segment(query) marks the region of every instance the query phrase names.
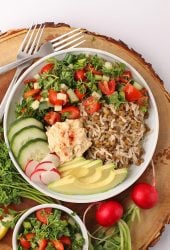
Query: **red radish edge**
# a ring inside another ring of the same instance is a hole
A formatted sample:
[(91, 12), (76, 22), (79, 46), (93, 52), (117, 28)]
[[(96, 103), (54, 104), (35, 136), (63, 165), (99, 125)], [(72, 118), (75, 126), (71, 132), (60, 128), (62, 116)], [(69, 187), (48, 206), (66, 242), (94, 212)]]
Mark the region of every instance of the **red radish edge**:
[[(47, 185), (52, 182), (58, 179), (58, 176), (60, 179), (60, 175), (56, 169), (54, 168), (55, 169), (48, 170), (40, 174), (40, 179), (43, 184)], [(47, 177), (49, 177), (50, 176), (47, 176), (51, 174), (52, 172), (52, 180), (50, 181), (49, 182)], [(54, 174), (55, 172), (55, 176)], [(56, 178), (53, 178), (54, 177)]]
[(54, 168), (55, 168), (55, 166), (53, 162), (51, 161), (42, 161), (36, 166), (36, 170), (40, 169), (49, 170), (50, 170), (50, 169), (43, 168), (43, 165), (47, 164), (51, 164), (54, 166), (51, 166), (51, 169)]
[[(32, 173), (33, 173), (36, 168), (38, 164), (38, 162), (33, 160), (29, 160), (28, 163), (27, 163), (24, 171), (27, 176), (30, 177)], [(32, 165), (31, 166), (31, 162), (33, 164), (34, 161), (34, 165)]]
[(36, 181), (31, 179), (33, 179), (34, 176), (35, 178), (35, 174), (39, 175), (36, 177), (39, 177), (39, 181), (37, 178), (37, 182), (41, 183), (42, 183), (41, 180), (40, 176), (42, 172), (43, 172), (47, 171), (43, 169), (37, 169), (39, 170), (35, 170), (31, 175), (30, 178), (31, 180), (36, 182)]

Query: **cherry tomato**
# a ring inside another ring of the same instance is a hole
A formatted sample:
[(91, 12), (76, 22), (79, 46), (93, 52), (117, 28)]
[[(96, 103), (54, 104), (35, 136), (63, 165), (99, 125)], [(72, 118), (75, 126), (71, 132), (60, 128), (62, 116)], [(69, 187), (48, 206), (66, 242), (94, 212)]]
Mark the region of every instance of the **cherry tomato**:
[(66, 236), (62, 236), (60, 239), (61, 242), (65, 245), (69, 245), (70, 246), (71, 245), (71, 241), (70, 237)]
[(103, 74), (102, 71), (96, 70), (93, 66), (89, 64), (90, 65), (87, 65), (86, 69), (88, 70), (86, 71), (90, 71), (93, 73), (91, 74), (98, 75), (102, 75)]
[(113, 225), (122, 217), (123, 213), (123, 208), (121, 204), (116, 201), (105, 201), (107, 202), (102, 202), (97, 209), (96, 214), (96, 220), (98, 223), (100, 225), (104, 227), (109, 227)]
[(93, 114), (95, 112), (99, 111), (101, 107), (101, 104), (97, 101), (99, 100), (97, 100), (92, 96), (88, 97), (88, 98), (84, 100), (83, 104), (87, 113), (89, 114)]
[(36, 212), (36, 216), (37, 220), (38, 220), (44, 224), (47, 224), (48, 222), (48, 215), (50, 215), (52, 211), (52, 208), (45, 208), (43, 209), (37, 210)]
[(132, 85), (128, 83), (127, 83), (125, 87), (124, 88), (125, 96), (127, 101), (132, 102), (136, 101), (143, 96), (141, 92)]
[(137, 205), (141, 208), (145, 209), (149, 209), (153, 207), (157, 204), (158, 200), (158, 193), (155, 187), (147, 183), (137, 183), (133, 188), (131, 193), (131, 197), (132, 199), (135, 203)]
[(147, 96), (143, 96), (141, 97), (137, 100), (137, 104), (140, 106), (146, 106), (147, 108), (148, 102), (148, 97)]
[(58, 250), (64, 250), (64, 248), (63, 243), (59, 240), (52, 240), (51, 242), (53, 243), (54, 247)]
[(42, 90), (40, 89), (32, 89), (28, 90), (28, 91), (23, 94), (25, 95), (23, 95), (25, 99), (29, 97), (35, 96), (37, 94)]
[(76, 90), (74, 91), (76, 95), (79, 99), (80, 100), (82, 100), (84, 98), (85, 94), (86, 93), (81, 93), (78, 89), (74, 89)]
[(34, 83), (38, 81), (34, 78), (31, 78), (29, 79), (24, 80), (23, 84), (24, 83), (25, 84)]
[(48, 91), (48, 95), (50, 103), (54, 105), (63, 105), (64, 103), (64, 101), (59, 99), (57, 99), (57, 93), (59, 92), (54, 91), (56, 90), (51, 89)]
[(20, 239), (20, 243), (23, 248), (25, 249), (29, 249), (31, 247), (31, 243), (22, 236)]
[(78, 107), (72, 106), (68, 106), (70, 107), (63, 108), (61, 112), (61, 114), (65, 117), (69, 119), (76, 119), (80, 117), (80, 111)]
[(86, 78), (85, 74), (85, 70), (83, 69), (79, 69), (81, 70), (76, 70), (74, 74), (74, 77), (76, 81), (82, 80), (83, 82)]
[(124, 83), (128, 83), (129, 81), (132, 77), (132, 75), (130, 71), (124, 71), (124, 73), (120, 76), (119, 80)]
[(25, 236), (25, 238), (29, 241), (30, 241), (35, 237), (35, 233), (27, 233)]
[(116, 84), (114, 80), (110, 80), (109, 82), (105, 81), (101, 82), (98, 83), (99, 87), (103, 94), (108, 95), (112, 95), (110, 94), (114, 93)]
[(43, 73), (47, 73), (53, 69), (54, 65), (55, 64), (49, 63), (47, 64), (43, 67), (42, 68), (40, 72), (42, 74)]
[(56, 122), (60, 122), (61, 120), (61, 115), (58, 113), (54, 111), (51, 111), (47, 113), (44, 117), (45, 122), (50, 125), (52, 125), (56, 123)]
[(38, 242), (38, 250), (45, 250), (47, 245), (47, 240), (45, 239), (40, 239)]
[(40, 93), (39, 93), (35, 95), (34, 94), (34, 99), (40, 101), (41, 97)]

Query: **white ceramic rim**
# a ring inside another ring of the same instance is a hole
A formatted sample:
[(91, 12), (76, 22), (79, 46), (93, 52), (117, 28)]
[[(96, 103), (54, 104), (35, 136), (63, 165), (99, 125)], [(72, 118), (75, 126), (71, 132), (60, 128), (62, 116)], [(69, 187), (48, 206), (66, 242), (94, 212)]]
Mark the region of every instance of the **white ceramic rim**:
[(62, 201), (78, 203), (84, 203), (95, 202), (107, 199), (115, 196), (119, 194), (129, 188), (143, 173), (149, 164), (151, 160), (155, 150), (157, 143), (159, 131), (159, 123), (158, 112), (155, 100), (150, 88), (142, 76), (138, 72), (137, 70), (128, 63), (119, 57), (105, 51), (96, 49), (88, 48), (75, 48), (73, 49), (68, 49), (56, 52), (53, 53), (42, 58), (29, 67), (22, 75), (18, 80), (9, 97), (5, 110), (3, 123), (4, 131), (4, 136), (6, 144), (10, 149), (7, 134), (7, 120), (8, 112), (10, 105), (11, 99), (17, 88), (28, 74), (37, 66), (49, 58), (54, 57), (67, 53), (75, 52), (86, 53), (90, 53), (90, 52), (98, 54), (104, 57), (106, 56), (110, 58), (110, 60), (115, 60), (124, 63), (140, 80), (145, 86), (147, 90), (154, 109), (155, 115), (154, 133), (155, 133), (152, 150), (151, 148), (150, 152), (150, 156), (145, 161), (145, 167), (137, 167), (135, 178), (129, 179), (125, 186), (123, 182), (117, 186), (123, 187), (115, 191), (114, 188), (104, 192), (100, 193), (93, 194), (87, 195), (67, 195), (55, 192), (50, 190), (48, 192), (29, 179), (22, 170), (15, 159), (11, 151), (9, 151), (10, 157), (18, 171), (24, 178), (28, 182), (35, 188), (46, 195), (51, 197), (55, 199), (58, 199)]
[(45, 204), (41, 205), (38, 205), (31, 208), (21, 216), (16, 225), (13, 232), (12, 240), (12, 244), (13, 250), (17, 250), (18, 249), (17, 246), (18, 246), (17, 241), (17, 235), (19, 232), (22, 222), (30, 215), (36, 211), (40, 209), (47, 208), (55, 208), (63, 211), (70, 215), (76, 221), (80, 228), (82, 234), (85, 241), (84, 245), (82, 250), (88, 250), (89, 243), (88, 239), (88, 235), (87, 230), (84, 224), (78, 215), (70, 209), (62, 205), (54, 204)]

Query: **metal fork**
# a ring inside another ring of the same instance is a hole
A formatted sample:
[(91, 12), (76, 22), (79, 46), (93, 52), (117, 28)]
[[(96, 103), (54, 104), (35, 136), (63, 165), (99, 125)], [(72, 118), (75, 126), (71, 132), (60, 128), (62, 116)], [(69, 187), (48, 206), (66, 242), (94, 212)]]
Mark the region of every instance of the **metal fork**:
[[(18, 59), (26, 58), (24, 57), (29, 54), (29, 55), (33, 53), (33, 54), (37, 52), (39, 47), (41, 38), (43, 33), (44, 27), (45, 26), (40, 25), (40, 26), (36, 32), (36, 26), (31, 30), (32, 27), (29, 29), (18, 51), (17, 58)], [(3, 116), (7, 100), (13, 87), (19, 76), (23, 70), (24, 69), (30, 65), (32, 61), (29, 61), (24, 64), (19, 66), (16, 71), (14, 76), (1, 102), (0, 107), (0, 121), (1, 121)], [(27, 40), (28, 38), (28, 42)]]
[[(81, 40), (85, 37), (81, 34), (84, 32), (80, 31), (80, 28), (77, 28), (56, 38), (52, 40), (47, 42), (41, 46), (39, 50), (37, 52), (38, 47), (33, 44), (32, 45), (30, 49), (31, 50), (31, 54), (30, 52), (26, 52), (24, 51), (23, 55), (25, 55), (24, 58), (17, 58), (17, 60), (16, 61), (4, 66), (0, 67), (0, 74), (5, 73), (5, 72), (14, 68), (33, 59), (42, 57), (54, 52), (54, 51), (58, 51), (64, 49), (68, 47), (71, 48), (77, 47), (86, 41), (85, 40)], [(30, 46), (27, 46), (27, 51), (29, 47)], [(35, 50), (34, 51), (34, 46), (35, 48)]]

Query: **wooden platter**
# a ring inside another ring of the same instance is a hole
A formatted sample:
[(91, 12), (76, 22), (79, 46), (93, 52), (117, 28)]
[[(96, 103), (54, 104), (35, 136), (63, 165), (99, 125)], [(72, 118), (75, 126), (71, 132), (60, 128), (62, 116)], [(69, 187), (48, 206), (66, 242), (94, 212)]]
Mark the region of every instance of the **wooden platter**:
[[(153, 245), (158, 241), (164, 229), (165, 224), (170, 223), (170, 186), (169, 182), (170, 170), (170, 94), (165, 90), (163, 81), (159, 77), (153, 69), (151, 64), (147, 63), (142, 57), (142, 56), (121, 41), (117, 41), (112, 38), (93, 33), (85, 30), (85, 35), (86, 41), (83, 45), (83, 47), (88, 47), (105, 50), (118, 56), (125, 60), (133, 66), (144, 78), (152, 90), (155, 97), (159, 113), (160, 129), (158, 142), (154, 156), (154, 161), (156, 169), (156, 178), (157, 188), (160, 196), (159, 203), (154, 209), (141, 211), (141, 221), (133, 224), (132, 229), (132, 242), (133, 250), (137, 250), (141, 249), (144, 250)], [(0, 66), (8, 63), (12, 61), (16, 58), (17, 51), (27, 31), (26, 29), (22, 29), (18, 30), (12, 30), (0, 35)], [(43, 37), (43, 41), (48, 40), (67, 32), (71, 29), (69, 25), (63, 24), (46, 23), (45, 31)], [(14, 74), (15, 70), (13, 70), (0, 76), (0, 100), (1, 100)], [(7, 234), (7, 235), (0, 243), (0, 249), (7, 250), (12, 249), (11, 241), (12, 231)], [(73, 209), (81, 216), (87, 206), (82, 204), (74, 204), (66, 203), (64, 204)], [(139, 182), (143, 181), (150, 182), (152, 175), (152, 170), (150, 165), (138, 181)], [(23, 203), (15, 208), (20, 209), (33, 206), (35, 203), (24, 199)], [(130, 189), (119, 195), (116, 199), (124, 200), (124, 197), (127, 201)], [(91, 225), (89, 224), (89, 230)]]

